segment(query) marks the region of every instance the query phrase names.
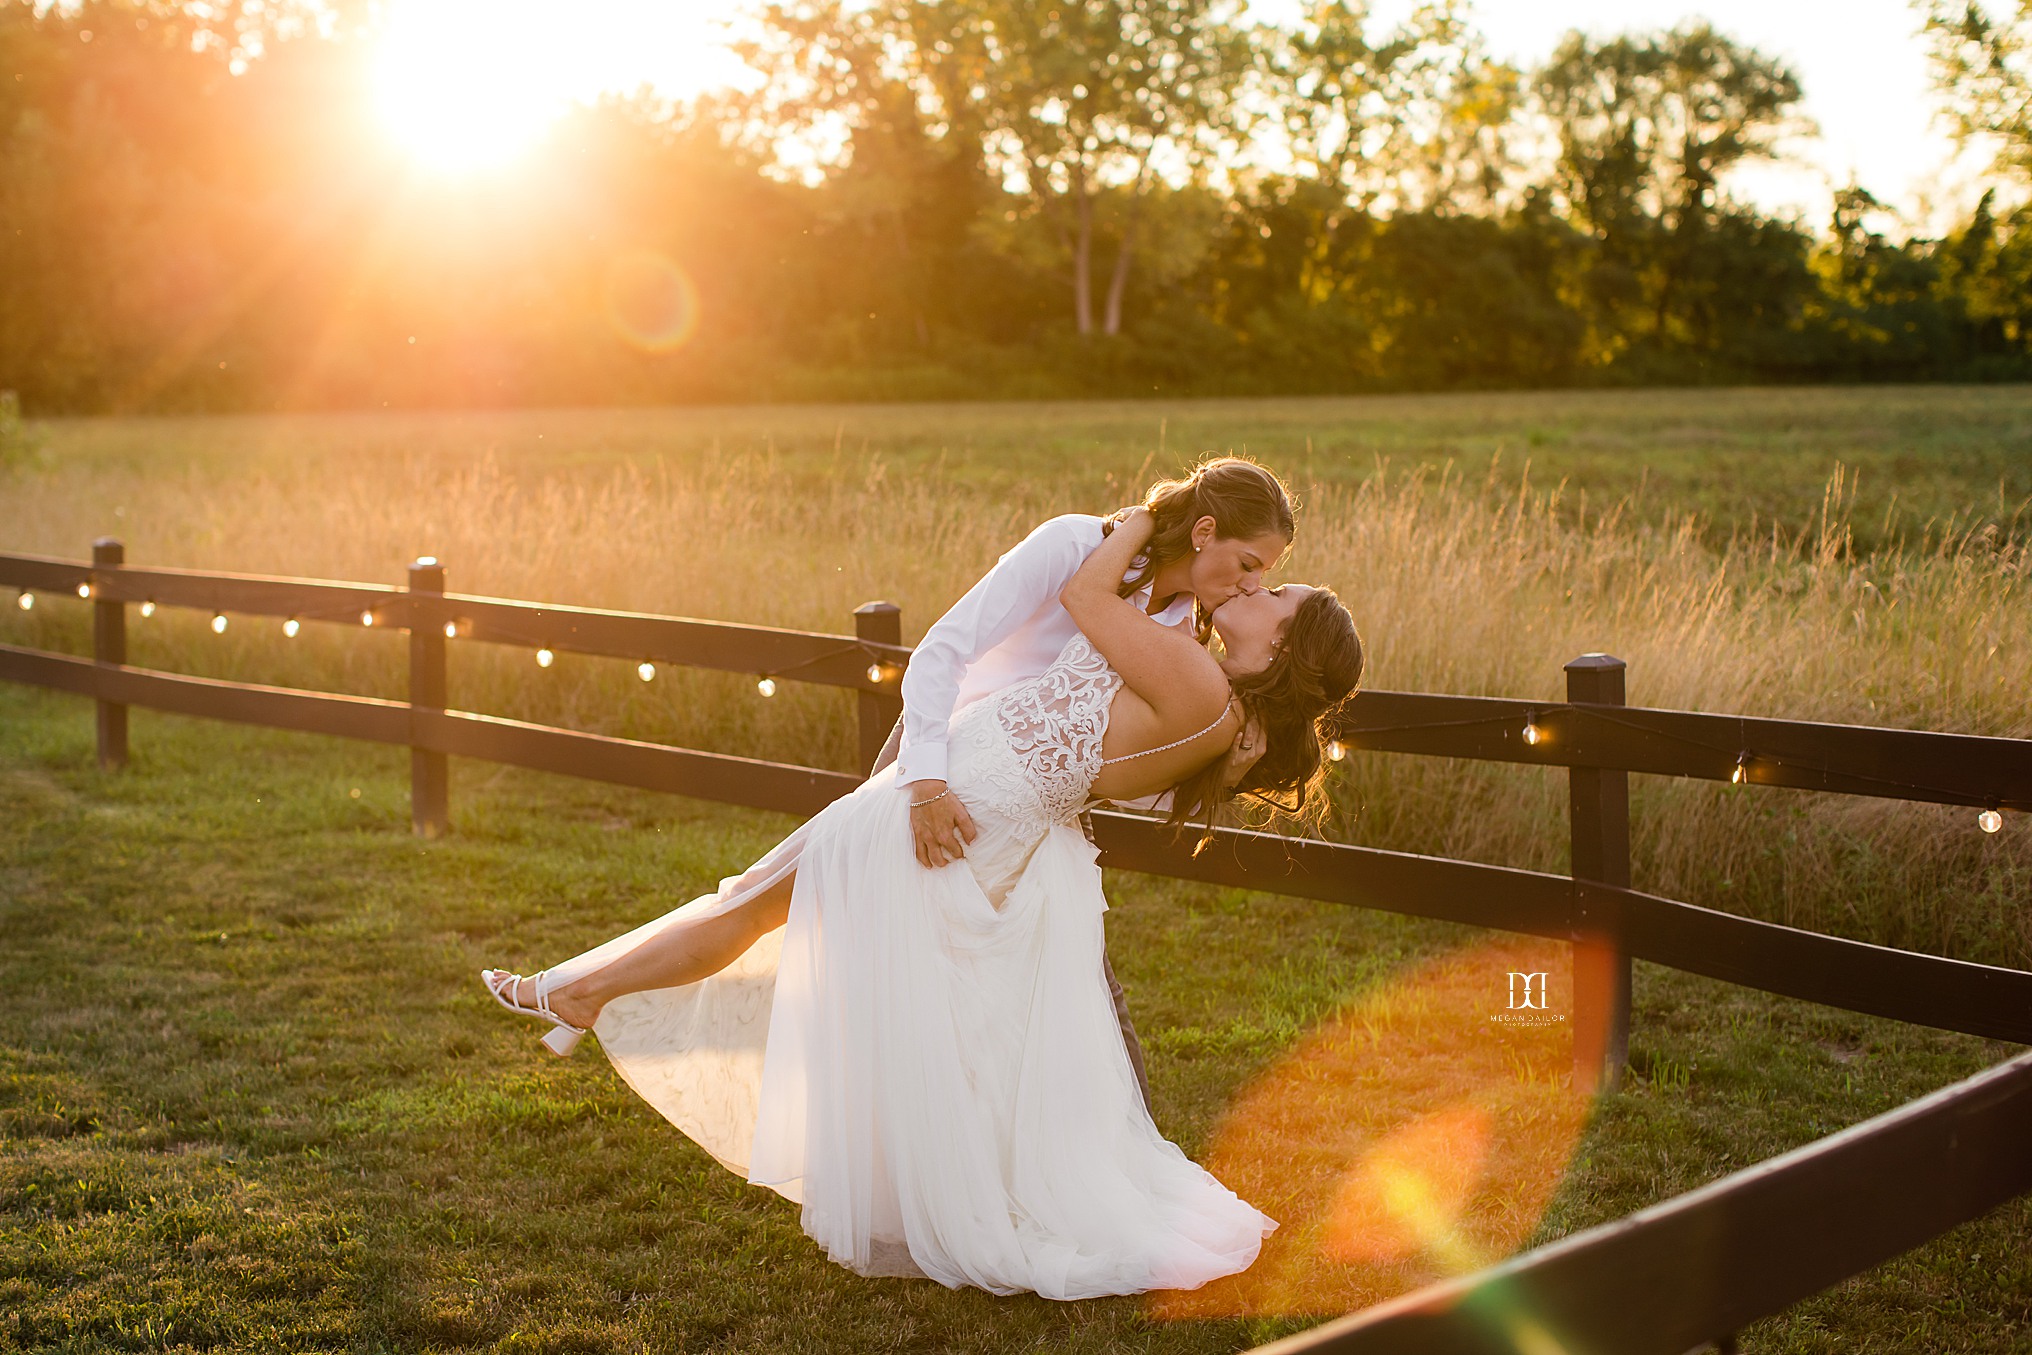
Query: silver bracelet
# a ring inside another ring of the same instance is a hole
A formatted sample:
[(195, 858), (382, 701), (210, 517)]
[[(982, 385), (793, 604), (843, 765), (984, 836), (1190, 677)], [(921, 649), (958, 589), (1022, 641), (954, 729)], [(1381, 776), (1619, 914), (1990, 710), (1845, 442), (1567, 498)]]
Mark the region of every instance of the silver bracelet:
[(923, 807), (944, 798), (951, 793), (949, 786), (948, 789), (924, 800), (908, 802), (911, 808)]

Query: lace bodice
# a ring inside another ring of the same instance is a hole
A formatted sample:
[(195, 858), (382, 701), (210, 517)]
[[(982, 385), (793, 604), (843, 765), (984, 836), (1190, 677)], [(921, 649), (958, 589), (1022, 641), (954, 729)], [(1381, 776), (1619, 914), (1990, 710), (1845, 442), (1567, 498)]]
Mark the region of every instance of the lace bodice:
[(954, 790), (971, 804), (982, 804), (1012, 819), (1043, 826), (1073, 822), (1102, 766), (1102, 746), (1110, 704), (1123, 681), (1083, 634), (1076, 634), (1043, 673), (965, 707), (955, 719), (950, 736), (953, 764), (950, 775)]

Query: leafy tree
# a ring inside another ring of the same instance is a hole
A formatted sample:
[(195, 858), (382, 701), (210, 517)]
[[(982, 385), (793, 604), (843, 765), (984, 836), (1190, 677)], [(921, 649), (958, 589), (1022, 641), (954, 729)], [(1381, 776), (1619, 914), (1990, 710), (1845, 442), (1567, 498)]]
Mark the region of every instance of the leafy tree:
[(1341, 283), (1352, 218), (1383, 210), (1494, 210), (1513, 159), (1509, 139), (1518, 103), (1519, 74), (1489, 57), (1453, 0), (1419, 6), (1399, 26), (1371, 39), (1372, 17), (1367, 0), (1315, 0), (1292, 28), (1260, 27), (1251, 32), (1254, 62), (1248, 85), (1255, 143), (1273, 160), (1289, 160), (1289, 172), (1257, 176), (1241, 201), (1254, 203), (1261, 229), (1297, 236), (1298, 288), (1315, 303), (1325, 302)]
[(1609, 329), (1666, 343), (1712, 343), (1715, 334), (1686, 294), (1706, 266), (1700, 257), (1717, 222), (1738, 213), (1726, 205), (1720, 182), (1730, 168), (1747, 160), (1777, 157), (1780, 137), (1805, 125), (1793, 112), (1802, 95), (1798, 78), (1787, 66), (1698, 23), (1660, 34), (1620, 36), (1601, 41), (1570, 32), (1535, 79), (1538, 98), (1559, 139), (1556, 185), (1573, 217), (1595, 235), (1602, 256), (1591, 280), (1595, 303)]
[(1993, 136), (1999, 144), (1999, 165), (2032, 176), (2032, 0), (2017, 0), (2014, 13), (2008, 3), (1995, 13), (1977, 0), (1915, 0), (1915, 7), (1924, 15), (1935, 85), (1943, 97), (1954, 128), (1962, 141)]
[[(978, 138), (978, 152), (998, 182), (1028, 197), (1037, 219), (1048, 223), (1069, 272), (1073, 317), (1078, 333), (1120, 333), (1129, 276), (1140, 246), (1145, 206), (1170, 176), (1196, 177), (1205, 167), (1225, 121), (1228, 94), (1240, 69), (1235, 0), (887, 0), (884, 4), (780, 4), (767, 11), (773, 37), (753, 49), (768, 65), (801, 76), (803, 114), (864, 116), (877, 76), (901, 82), (940, 137)], [(1113, 237), (1114, 254), (1097, 319), (1098, 248), (1105, 233)]]

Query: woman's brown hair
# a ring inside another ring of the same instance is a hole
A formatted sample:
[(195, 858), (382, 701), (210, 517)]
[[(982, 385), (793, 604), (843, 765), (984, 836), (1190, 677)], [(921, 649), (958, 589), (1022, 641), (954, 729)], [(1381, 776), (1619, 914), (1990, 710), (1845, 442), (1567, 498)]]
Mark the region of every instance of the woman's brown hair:
[[(1266, 751), (1241, 777), (1231, 794), (1248, 796), (1290, 817), (1305, 817), (1325, 779), (1323, 745), (1334, 733), (1346, 703), (1358, 688), (1365, 662), (1364, 647), (1351, 615), (1331, 589), (1320, 587), (1303, 599), (1285, 624), (1275, 658), (1262, 671), (1233, 678), (1231, 684), (1244, 713), (1245, 728), (1252, 721), (1262, 730)], [(1169, 822), (1177, 826), (1197, 817), (1205, 830), (1194, 854), (1210, 841), (1215, 820), (1230, 795), (1224, 791), (1225, 759), (1220, 759), (1174, 786)]]
[[(1202, 517), (1213, 517), (1220, 539), (1252, 538), (1273, 532), (1289, 542), (1294, 535), (1294, 513), (1288, 489), (1274, 473), (1259, 464), (1241, 457), (1225, 456), (1203, 460), (1183, 478), (1153, 484), (1142, 503), (1154, 517), (1154, 535), (1139, 557), (1140, 564), (1118, 589), (1124, 598), (1149, 584), (1164, 566), (1193, 554), (1192, 529)], [(1207, 642), (1212, 617), (1195, 603), (1195, 628), (1200, 642)]]

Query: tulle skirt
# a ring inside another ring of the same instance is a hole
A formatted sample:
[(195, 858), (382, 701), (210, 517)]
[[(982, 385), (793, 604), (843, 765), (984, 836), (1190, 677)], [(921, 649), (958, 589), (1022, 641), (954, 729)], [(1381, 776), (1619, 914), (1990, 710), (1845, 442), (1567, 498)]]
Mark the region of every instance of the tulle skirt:
[(962, 861), (938, 870), (920, 867), (912, 851), (907, 802), (890, 768), (820, 813), (748, 870), (674, 912), (553, 969), (566, 980), (609, 962), (665, 927), (733, 909), (796, 870), (788, 920), (719, 974), (697, 984), (633, 994), (609, 1004), (594, 1027), (605, 1053), (636, 1092), (728, 1168), (801, 1204), (803, 1229), (836, 1261), (866, 1275), (922, 1275), (946, 1284), (1067, 1299), (1196, 1286), (1248, 1267), (1274, 1224), (1162, 1138), (1142, 1103), (1103, 973), (1104, 894), (1095, 850), (1076, 827), (1016, 822), (969, 803), (980, 834)]

